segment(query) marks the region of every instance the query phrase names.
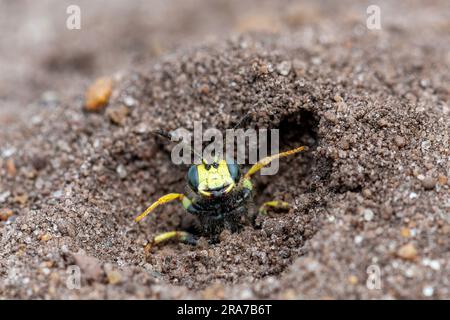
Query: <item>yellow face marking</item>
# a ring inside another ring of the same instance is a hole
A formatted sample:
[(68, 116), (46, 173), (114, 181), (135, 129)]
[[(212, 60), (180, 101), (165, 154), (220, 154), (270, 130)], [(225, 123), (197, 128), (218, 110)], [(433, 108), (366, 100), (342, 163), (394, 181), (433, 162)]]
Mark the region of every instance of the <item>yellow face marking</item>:
[[(197, 166), (198, 175), (198, 179), (199, 183), (198, 188), (199, 193), (203, 195), (208, 197), (214, 194), (214, 190), (220, 190), (221, 188), (225, 188), (221, 193), (227, 193), (231, 191), (235, 184), (229, 172), (227, 164), (225, 160), (221, 160), (216, 163), (217, 169), (214, 165), (202, 164)], [(207, 168), (208, 165), (209, 171)]]

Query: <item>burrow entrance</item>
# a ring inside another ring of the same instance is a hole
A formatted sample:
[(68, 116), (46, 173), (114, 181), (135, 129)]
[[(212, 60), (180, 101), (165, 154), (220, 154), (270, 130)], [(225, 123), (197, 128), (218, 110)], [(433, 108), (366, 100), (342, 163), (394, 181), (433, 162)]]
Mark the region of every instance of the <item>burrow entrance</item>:
[[(308, 150), (302, 154), (282, 159), (278, 174), (274, 176), (254, 176), (255, 191), (254, 202), (257, 207), (264, 202), (275, 199), (286, 201), (292, 204), (293, 208), (287, 212), (271, 212), (266, 216), (258, 218), (258, 227), (246, 226), (242, 232), (233, 234), (227, 231), (222, 233), (220, 243), (211, 245), (201, 240), (197, 247), (173, 242), (157, 247), (147, 259), (154, 273), (170, 283), (186, 286), (191, 289), (201, 289), (215, 282), (235, 283), (243, 280), (256, 281), (270, 275), (276, 276), (292, 263), (295, 258), (301, 255), (304, 243), (314, 235), (318, 227), (318, 217), (321, 205), (317, 200), (316, 193), (320, 187), (320, 179), (326, 179), (326, 163), (316, 159), (314, 150), (320, 144), (318, 133), (319, 117), (312, 112), (303, 110), (282, 119), (278, 127), (280, 131), (280, 152), (304, 145), (308, 146)], [(196, 232), (190, 223), (188, 215), (180, 207), (174, 207), (180, 220), (174, 222), (176, 228)], [(158, 228), (148, 231), (149, 236), (156, 234), (162, 229)]]

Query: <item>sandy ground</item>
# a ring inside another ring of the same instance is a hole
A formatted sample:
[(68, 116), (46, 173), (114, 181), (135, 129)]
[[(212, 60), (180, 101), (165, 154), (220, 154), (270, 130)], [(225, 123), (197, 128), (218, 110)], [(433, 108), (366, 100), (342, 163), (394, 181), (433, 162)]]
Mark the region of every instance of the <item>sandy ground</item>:
[[(79, 32), (64, 29), (65, 1), (32, 2), (18, 1), (1, 4), (0, 81), (0, 298), (118, 298), (280, 298), (284, 299), (423, 298), (450, 299), (450, 212), (449, 181), (450, 9), (447, 1), (378, 2), (382, 11), (382, 30), (370, 32), (365, 25), (367, 3), (335, 2), (257, 2), (155, 1), (126, 6), (121, 2), (79, 2), (86, 15)], [(193, 221), (177, 204), (168, 205), (140, 224), (132, 219), (158, 197), (168, 192), (184, 192), (186, 167), (170, 163), (170, 145), (150, 134), (153, 129), (192, 128), (194, 121), (202, 120), (205, 127), (230, 128), (248, 111), (251, 115), (246, 128), (280, 128), (282, 150), (301, 145), (310, 146), (306, 153), (283, 160), (277, 177), (256, 177), (256, 204), (276, 197), (291, 202), (295, 207), (287, 213), (274, 213), (258, 219), (259, 229), (246, 226), (241, 233), (223, 233), (219, 244), (210, 245), (202, 240), (197, 247), (172, 242), (144, 256), (143, 246), (156, 232), (189, 228)], [(82, 110), (84, 90), (98, 76), (109, 75), (114, 79), (112, 98), (104, 113), (87, 113)], [(73, 264), (81, 267), (81, 288), (73, 289), (67, 286)], [(112, 110), (127, 110), (117, 120)]]

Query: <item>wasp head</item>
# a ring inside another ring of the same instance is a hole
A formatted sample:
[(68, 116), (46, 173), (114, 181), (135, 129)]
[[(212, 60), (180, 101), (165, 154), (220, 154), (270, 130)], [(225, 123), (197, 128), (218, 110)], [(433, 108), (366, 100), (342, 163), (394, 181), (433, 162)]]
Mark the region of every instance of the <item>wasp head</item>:
[(190, 186), (194, 191), (205, 197), (220, 197), (229, 193), (238, 184), (240, 177), (240, 171), (239, 167), (235, 162), (215, 159), (210, 163), (206, 163), (206, 161), (199, 165), (195, 165), (191, 166), (188, 172), (187, 179)]

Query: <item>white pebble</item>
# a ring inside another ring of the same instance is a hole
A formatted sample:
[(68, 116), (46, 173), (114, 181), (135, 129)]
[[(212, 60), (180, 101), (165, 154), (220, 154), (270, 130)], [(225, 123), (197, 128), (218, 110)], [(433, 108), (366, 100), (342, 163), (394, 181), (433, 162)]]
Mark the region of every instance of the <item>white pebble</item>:
[(1, 203), (5, 202), (10, 195), (11, 195), (10, 191), (4, 191), (6, 192), (0, 193), (0, 203)]
[(369, 209), (365, 209), (363, 212), (364, 218), (366, 221), (371, 221), (373, 219), (374, 215), (373, 211)]
[(359, 244), (364, 240), (363, 236), (359, 235), (357, 235), (356, 237), (355, 235), (354, 242), (355, 244)]
[(124, 104), (129, 107), (132, 107), (136, 105), (137, 103), (137, 102), (133, 97), (129, 96), (128, 96), (124, 98)]
[(63, 192), (62, 190), (58, 190), (54, 192), (53, 191), (52, 196), (54, 198), (61, 198), (63, 196)]
[(126, 177), (127, 176), (127, 172), (124, 166), (123, 165), (119, 165), (116, 169), (116, 171), (120, 178), (122, 178), (122, 179)]
[(13, 148), (7, 148), (2, 151), (2, 156), (3, 158), (7, 158), (11, 156), (15, 153), (15, 149)]
[(291, 62), (287, 61), (284, 61), (277, 65), (277, 70), (280, 75), (287, 76), (290, 72), (292, 66)]
[(253, 297), (252, 293), (250, 289), (243, 289), (245, 290), (241, 291), (241, 295), (240, 298), (243, 299), (249, 299)]
[(430, 286), (425, 286), (427, 287), (424, 287), (422, 291), (423, 295), (427, 297), (431, 297), (434, 293), (434, 288)]

